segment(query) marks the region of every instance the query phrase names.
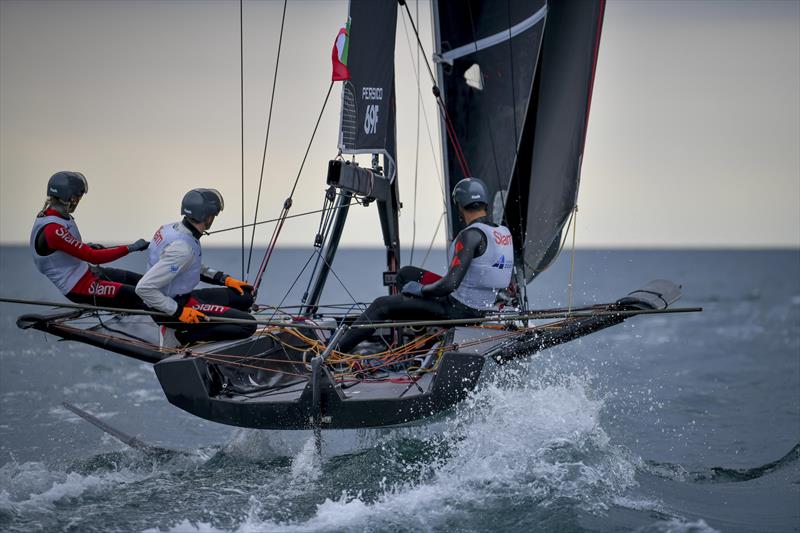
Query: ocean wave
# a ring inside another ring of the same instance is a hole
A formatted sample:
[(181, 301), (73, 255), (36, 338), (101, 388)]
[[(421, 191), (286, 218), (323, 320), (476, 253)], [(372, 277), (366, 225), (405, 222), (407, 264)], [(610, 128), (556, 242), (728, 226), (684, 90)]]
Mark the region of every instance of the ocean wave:
[(678, 519), (671, 519), (657, 522), (653, 524), (636, 529), (634, 533), (720, 533), (719, 531), (709, 526), (701, 519), (693, 522), (689, 522)]
[(753, 480), (794, 465), (800, 458), (800, 442), (782, 457), (774, 461), (750, 468), (734, 468), (717, 466), (690, 471), (680, 464), (652, 461), (643, 461), (642, 470), (653, 475), (674, 481), (704, 483), (735, 483)]
[[(251, 498), (251, 506), (234, 529), (239, 533), (254, 531), (321, 531), (404, 530), (428, 531), (448, 527), (482, 530), (492, 524), (475, 522), (478, 509), (489, 517), (511, 505), (546, 513), (567, 507), (594, 513), (603, 512), (616, 503), (614, 499), (635, 485), (638, 462), (625, 448), (612, 444), (599, 423), (603, 402), (591, 397), (589, 384), (582, 378), (570, 376), (558, 383), (534, 381), (522, 388), (504, 386), (505, 379), (495, 380), (472, 395), (436, 433), (423, 426), (378, 433), (372, 443), (376, 447), (359, 452), (368, 455), (369, 464), (376, 463), (373, 453), (382, 458), (386, 468), (400, 471), (400, 476), (371, 481), (379, 486), (359, 491), (351, 478), (350, 487), (316, 505), (304, 519), (277, 520), (272, 505), (266, 511), (257, 498)], [(307, 438), (291, 463), (289, 476), (313, 485), (318, 480), (309, 472), (344, 473), (336, 470), (335, 457), (320, 469), (312, 440)], [(209, 521), (195, 522), (185, 517), (162, 531), (217, 532)], [(226, 451), (240, 450), (252, 441), (239, 435), (234, 446), (229, 445)]]
[(27, 511), (50, 511), (57, 502), (76, 499), (93, 490), (103, 491), (109, 486), (141, 479), (141, 476), (127, 469), (88, 474), (51, 470), (41, 462), (27, 462), (20, 464), (12, 461), (0, 467), (0, 510), (16, 513)]

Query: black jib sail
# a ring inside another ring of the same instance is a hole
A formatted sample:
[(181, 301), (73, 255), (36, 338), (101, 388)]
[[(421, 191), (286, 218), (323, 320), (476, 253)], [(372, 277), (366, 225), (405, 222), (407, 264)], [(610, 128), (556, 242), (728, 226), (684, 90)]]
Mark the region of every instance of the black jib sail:
[[(510, 228), (514, 237), (517, 265), (527, 282), (548, 265), (555, 255), (563, 228), (576, 202), (592, 86), (605, 0), (511, 0), (504, 2), (485, 0), (437, 0), (434, 9), (439, 83), (455, 139), (463, 153), (463, 159), (447, 135), (443, 133), (444, 163), (449, 189), (467, 173), (485, 180), (493, 197), (492, 217)], [(449, 233), (451, 238), (463, 225), (454, 210), (450, 208)], [(442, 120), (442, 131), (447, 132), (447, 120)]]

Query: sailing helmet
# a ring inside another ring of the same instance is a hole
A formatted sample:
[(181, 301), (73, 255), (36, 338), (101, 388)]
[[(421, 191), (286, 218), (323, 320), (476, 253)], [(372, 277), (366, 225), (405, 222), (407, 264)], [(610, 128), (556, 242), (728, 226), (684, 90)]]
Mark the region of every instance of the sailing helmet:
[(68, 171), (58, 171), (49, 178), (47, 186), (47, 196), (57, 198), (65, 202), (69, 202), (74, 197), (80, 197), (88, 192), (88, 183), (84, 175), (80, 172)]
[(482, 204), (488, 207), (489, 199), (489, 192), (484, 182), (477, 178), (469, 177), (461, 180), (454, 187), (452, 193), (452, 199), (453, 203), (459, 205), (463, 208), (469, 208), (476, 204)]
[(197, 221), (204, 221), (210, 216), (217, 216), (224, 208), (224, 201), (220, 192), (216, 189), (204, 188), (193, 189), (186, 193), (181, 204), (181, 213), (190, 218)]

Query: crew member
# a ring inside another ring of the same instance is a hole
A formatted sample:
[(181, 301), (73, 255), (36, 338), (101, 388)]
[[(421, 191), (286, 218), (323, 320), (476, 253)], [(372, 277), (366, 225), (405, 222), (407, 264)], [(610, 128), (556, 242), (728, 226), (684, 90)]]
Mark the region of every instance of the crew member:
[[(514, 262), (512, 238), (509, 230), (505, 227), (494, 224), (489, 220), (487, 211), (489, 194), (485, 184), (478, 178), (465, 178), (457, 183), (452, 194), (453, 204), (458, 206), (459, 213), (467, 225), (456, 237), (451, 245), (449, 256), (451, 260), (448, 271), (444, 277), (415, 267), (403, 267), (397, 275), (397, 285), (402, 287), (401, 294), (376, 298), (354, 324), (395, 320), (463, 319), (478, 318), (495, 309), (499, 291), (510, 287)], [(374, 333), (374, 328), (352, 328), (344, 334), (337, 346), (338, 351), (348, 352)]]
[(132, 252), (145, 250), (149, 243), (142, 238), (132, 244), (107, 248), (96, 244), (84, 243), (72, 215), (84, 194), (88, 193), (88, 182), (81, 172), (61, 171), (51, 175), (47, 185), (47, 198), (33, 225), (30, 238), (30, 245), (36, 267), (69, 299), (74, 302), (108, 307), (129, 308), (144, 308), (144, 304), (135, 292), (135, 286), (141, 276), (136, 273), (124, 270), (95, 266), (116, 260)]
[[(240, 339), (252, 335), (256, 328), (255, 320), (248, 312), (254, 302), (253, 288), (244, 282), (202, 265), (200, 238), (212, 225), (216, 216), (224, 209), (224, 203), (221, 194), (216, 189), (193, 189), (184, 195), (181, 206), (182, 221), (162, 225), (155, 233), (149, 246), (148, 269), (136, 286), (136, 292), (147, 305), (172, 317), (154, 317), (155, 321), (161, 325), (162, 345), (192, 343), (202, 341)], [(206, 321), (208, 317), (225, 317), (254, 322), (250, 323), (227, 323)], [(224, 287), (216, 288), (194, 289), (201, 281)]]

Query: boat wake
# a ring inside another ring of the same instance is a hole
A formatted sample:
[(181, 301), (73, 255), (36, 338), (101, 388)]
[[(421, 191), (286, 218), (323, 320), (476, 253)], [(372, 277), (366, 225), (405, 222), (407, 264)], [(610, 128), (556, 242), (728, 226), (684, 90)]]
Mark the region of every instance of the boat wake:
[[(465, 531), (534, 529), (546, 524), (554, 528), (580, 530), (590, 523), (627, 513), (646, 531), (714, 531), (701, 520), (692, 522), (654, 496), (640, 495), (638, 473), (676, 481), (718, 483), (752, 480), (798, 462), (800, 445), (778, 461), (747, 470), (712, 468), (691, 473), (678, 465), (641, 460), (626, 448), (612, 442), (600, 423), (605, 401), (594, 396), (591, 380), (575, 371), (539, 372), (522, 365), (500, 369), (447, 417), (429, 424), (388, 429), (325, 432), (324, 454), (319, 457), (311, 432), (237, 430), (225, 445), (185, 452), (147, 447), (103, 454), (72, 462), (64, 471), (38, 463), (8, 463), (0, 469), (0, 528), (21, 532), (39, 523), (52, 530), (67, 529), (67, 523), (84, 531), (101, 530), (111, 517), (119, 521), (118, 509), (130, 505), (146, 508), (146, 512), (132, 513), (120, 527), (131, 530), (154, 532), (279, 531), (432, 531), (446, 528)], [(80, 512), (89, 505), (95, 515)]]
[(732, 468), (716, 466), (700, 470), (690, 471), (679, 464), (653, 461), (651, 460), (645, 461), (645, 471), (656, 476), (676, 481), (700, 483), (734, 483), (750, 481), (795, 465), (800, 459), (800, 443), (797, 443), (789, 452), (779, 459), (756, 467), (748, 468)]
[[(533, 526), (549, 519), (560, 523), (576, 509), (591, 513), (602, 512), (615, 503), (613, 499), (635, 485), (636, 461), (625, 448), (613, 445), (599, 424), (602, 401), (590, 398), (586, 381), (571, 375), (558, 384), (530, 382), (525, 388), (503, 386), (507, 376), (483, 387), (458, 408), (454, 416), (442, 422), (440, 427), (422, 426), (383, 431), (359, 452), (327, 458), (314, 484), (341, 487), (339, 494), (309, 508), (303, 520), (275, 521), (264, 502), (253, 502), (237, 531), (432, 530), (445, 527), (466, 530), (482, 530)], [(302, 450), (293, 461), (292, 472), (297, 473), (308, 452)], [(508, 518), (509, 505), (527, 510)], [(206, 531), (212, 524), (195, 523), (198, 531)], [(174, 531), (186, 529), (187, 520), (176, 525)]]

